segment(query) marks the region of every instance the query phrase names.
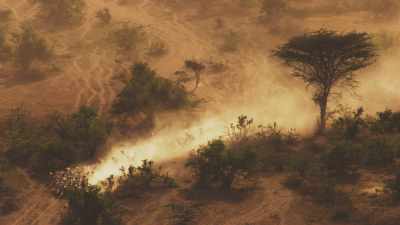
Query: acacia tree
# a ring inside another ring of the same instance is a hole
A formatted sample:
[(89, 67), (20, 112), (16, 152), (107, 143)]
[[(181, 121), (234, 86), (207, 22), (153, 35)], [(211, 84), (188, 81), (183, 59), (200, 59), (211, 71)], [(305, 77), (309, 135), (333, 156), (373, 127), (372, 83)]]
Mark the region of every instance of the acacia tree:
[(307, 85), (313, 87), (314, 92), (313, 97), (313, 101), (320, 107), (320, 121), (319, 132), (322, 134), (326, 126), (326, 119), (328, 103), (329, 98), (334, 91), (333, 89), (338, 87), (354, 89), (357, 85), (357, 81), (354, 76), (355, 72), (368, 66), (374, 62), (377, 55), (375, 47), (369, 34), (365, 33), (352, 32), (348, 33), (339, 33), (332, 31), (321, 29), (321, 30), (294, 37), (273, 51), (274, 56), (279, 58), (288, 66), (292, 68), (292, 76), (302, 79)]

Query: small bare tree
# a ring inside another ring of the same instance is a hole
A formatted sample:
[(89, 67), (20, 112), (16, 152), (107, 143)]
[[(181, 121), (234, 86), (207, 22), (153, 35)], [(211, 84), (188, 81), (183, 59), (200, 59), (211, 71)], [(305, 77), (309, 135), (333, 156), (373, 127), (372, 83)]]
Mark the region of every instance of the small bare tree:
[(325, 130), (327, 113), (328, 100), (332, 93), (335, 87), (345, 87), (353, 89), (357, 86), (357, 80), (353, 77), (355, 72), (368, 66), (374, 62), (377, 55), (375, 47), (369, 34), (365, 33), (352, 32), (343, 34), (322, 29), (321, 30), (294, 37), (287, 42), (273, 51), (274, 56), (282, 60), (287, 66), (291, 67), (293, 71), (291, 75), (304, 81), (307, 85), (314, 88), (313, 100), (320, 107), (320, 122), (319, 131), (321, 134)]
[(197, 89), (200, 83), (201, 73), (205, 70), (205, 66), (201, 63), (197, 61), (193, 60), (186, 60), (185, 63), (185, 68), (189, 69), (193, 71), (196, 79), (195, 82), (195, 86), (192, 92), (195, 92)]

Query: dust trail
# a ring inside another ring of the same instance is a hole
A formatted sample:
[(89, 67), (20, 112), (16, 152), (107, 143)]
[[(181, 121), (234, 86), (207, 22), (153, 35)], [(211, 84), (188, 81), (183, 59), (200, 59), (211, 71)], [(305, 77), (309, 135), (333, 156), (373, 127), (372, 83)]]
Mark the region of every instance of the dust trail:
[(108, 156), (105, 157), (101, 163), (88, 169), (93, 172), (89, 178), (89, 182), (95, 184), (105, 179), (111, 175), (119, 176), (121, 167), (137, 166), (141, 164), (142, 160), (152, 160), (159, 162), (169, 160), (186, 154), (198, 146), (206, 143), (210, 140), (224, 134), (225, 128), (225, 123), (218, 118), (211, 118), (199, 122), (192, 126), (185, 128), (167, 128), (160, 131), (153, 135), (151, 138), (140, 141), (134, 144), (121, 144), (113, 147)]
[(302, 89), (296, 89), (282, 84), (285, 80), (280, 80), (280, 76), (276, 76), (278, 72), (273, 69), (270, 62), (261, 56), (254, 56), (244, 64), (244, 72), (247, 76), (246, 83), (253, 88), (242, 90), (230, 90), (232, 101), (222, 102), (218, 101), (203, 106), (203, 111), (196, 116), (203, 119), (186, 118), (176, 115), (171, 118), (162, 118), (158, 121), (168, 126), (160, 128), (149, 138), (141, 140), (136, 143), (125, 143), (113, 146), (104, 159), (96, 165), (87, 168), (90, 174), (89, 181), (94, 184), (105, 179), (111, 175), (119, 176), (121, 167), (137, 166), (141, 164), (142, 160), (151, 160), (158, 163), (186, 155), (193, 150), (208, 142), (225, 134), (229, 125), (235, 122), (238, 116), (243, 114), (255, 119), (257, 125), (262, 124), (266, 125), (276, 122), (284, 128), (295, 128), (304, 133), (308, 129), (312, 129), (312, 125), (315, 118), (313, 114), (315, 108)]

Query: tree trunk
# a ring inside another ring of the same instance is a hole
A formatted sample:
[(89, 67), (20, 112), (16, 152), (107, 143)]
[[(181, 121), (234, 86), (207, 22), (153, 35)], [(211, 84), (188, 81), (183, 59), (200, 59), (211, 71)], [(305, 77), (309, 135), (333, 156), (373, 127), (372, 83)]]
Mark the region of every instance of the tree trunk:
[(200, 72), (195, 72), (195, 86), (193, 90), (192, 89), (191, 93), (194, 93), (197, 89), (200, 83)]
[(323, 134), (326, 128), (326, 119), (327, 110), (328, 94), (324, 94), (324, 96), (322, 96), (319, 106), (320, 106), (320, 122), (319, 127), (318, 134)]

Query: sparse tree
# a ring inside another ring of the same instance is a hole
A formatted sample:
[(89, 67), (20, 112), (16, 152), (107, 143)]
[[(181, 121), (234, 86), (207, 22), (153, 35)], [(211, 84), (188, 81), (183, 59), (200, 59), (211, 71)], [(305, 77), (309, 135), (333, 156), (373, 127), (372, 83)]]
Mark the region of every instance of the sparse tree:
[(15, 49), (15, 62), (21, 71), (25, 72), (30, 70), (32, 64), (37, 61), (45, 62), (51, 59), (52, 52), (45, 39), (39, 36), (38, 32), (35, 32), (31, 25), (27, 24), (22, 25), (20, 33), (14, 35)]
[(195, 78), (195, 86), (192, 92), (195, 92), (197, 89), (200, 83), (200, 80), (202, 71), (204, 71), (205, 67), (203, 64), (197, 61), (193, 60), (186, 60), (185, 63), (185, 68), (189, 69), (194, 72)]
[(353, 89), (358, 85), (353, 73), (372, 64), (377, 56), (375, 47), (369, 34), (365, 33), (352, 32), (343, 34), (322, 29), (318, 31), (309, 33), (291, 38), (288, 42), (279, 47), (273, 52), (274, 56), (282, 60), (288, 66), (292, 68), (292, 76), (303, 80), (306, 84), (314, 88), (313, 101), (320, 107), (320, 118), (319, 131), (321, 134), (325, 130), (329, 96), (330, 97), (336, 88), (349, 88)]

